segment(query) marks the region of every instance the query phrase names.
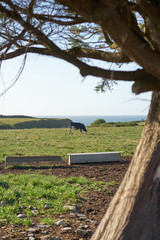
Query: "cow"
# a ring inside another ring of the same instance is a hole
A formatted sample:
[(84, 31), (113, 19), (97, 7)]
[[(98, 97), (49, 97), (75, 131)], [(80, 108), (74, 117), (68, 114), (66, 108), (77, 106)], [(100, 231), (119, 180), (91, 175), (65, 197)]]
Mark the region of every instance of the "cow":
[(70, 130), (70, 133), (72, 133), (72, 129), (75, 128), (76, 129), (80, 129), (80, 132), (84, 131), (87, 135), (87, 130), (84, 124), (76, 122), (70, 122), (69, 126)]

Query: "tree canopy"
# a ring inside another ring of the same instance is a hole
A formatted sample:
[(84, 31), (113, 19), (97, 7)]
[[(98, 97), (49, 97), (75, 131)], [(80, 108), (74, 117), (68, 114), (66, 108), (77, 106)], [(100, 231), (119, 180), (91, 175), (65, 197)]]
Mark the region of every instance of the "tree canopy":
[[(81, 0), (77, 1), (71, 0), (57, 0), (59, 1), (49, 0), (45, 1), (39, 0), (2, 0), (0, 3), (0, 61), (6, 60), (29, 53), (41, 54), (56, 57), (64, 60), (79, 68), (81, 74), (84, 78), (89, 75), (102, 78), (101, 90), (103, 90), (108, 84), (107, 80), (134, 81), (132, 92), (138, 93), (160, 89), (160, 69), (158, 63), (160, 58), (159, 47), (159, 37), (160, 33), (159, 24), (159, 1), (153, 0), (148, 1), (142, 0), (119, 0), (87, 0), (89, 1)], [(90, 59), (100, 60), (104, 62), (109, 62), (119, 64), (134, 62), (138, 65), (136, 71), (124, 71), (101, 68), (89, 62)]]

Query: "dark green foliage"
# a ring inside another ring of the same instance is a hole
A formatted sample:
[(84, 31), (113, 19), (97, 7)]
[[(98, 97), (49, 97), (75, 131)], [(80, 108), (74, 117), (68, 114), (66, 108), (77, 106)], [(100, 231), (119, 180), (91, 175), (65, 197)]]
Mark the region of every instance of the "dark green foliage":
[(138, 122), (136, 121), (133, 121), (129, 122), (112, 122), (106, 123), (106, 126), (109, 127), (114, 127), (112, 126), (117, 127), (129, 127), (138, 126)]
[(103, 78), (102, 78), (99, 83), (98, 82), (96, 88), (95, 86), (95, 91), (98, 92), (102, 92), (103, 93), (109, 90), (111, 92), (112, 91), (115, 84), (117, 84), (117, 82), (116, 81)]
[(92, 124), (91, 122), (91, 126), (96, 126), (107, 122), (103, 119), (99, 119), (95, 120)]
[(123, 122), (110, 122), (106, 123), (105, 120), (101, 119), (99, 119), (95, 121), (90, 125), (93, 127), (131, 127), (138, 126), (144, 124), (144, 121), (139, 121)]

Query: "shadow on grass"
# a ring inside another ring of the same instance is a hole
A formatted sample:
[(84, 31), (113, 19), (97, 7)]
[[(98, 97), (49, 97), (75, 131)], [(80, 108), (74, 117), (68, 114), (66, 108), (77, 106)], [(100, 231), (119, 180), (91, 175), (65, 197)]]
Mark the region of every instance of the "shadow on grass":
[(69, 168), (65, 166), (59, 166), (45, 165), (47, 166), (43, 165), (38, 166), (26, 165), (11, 165), (13, 166), (8, 166), (7, 169), (16, 169), (27, 170), (31, 170), (29, 169), (33, 170), (37, 170), (50, 169), (60, 169)]
[(117, 165), (128, 164), (131, 162), (129, 161), (109, 161), (107, 162), (92, 162), (88, 163), (90, 162), (83, 163), (79, 164), (81, 163), (75, 163), (71, 165), (73, 166), (79, 166), (77, 167), (82, 166), (94, 166), (109, 165)]
[[(132, 157), (131, 156), (129, 157), (123, 157), (123, 160), (116, 162), (106, 162), (84, 163), (80, 163), (68, 165), (65, 162), (65, 164), (61, 166), (62, 165), (47, 165), (43, 164), (39, 165), (33, 163), (32, 165), (22, 164), (24, 165), (17, 165), (19, 164), (13, 165), (8, 165), (5, 169), (12, 170), (12, 169), (21, 170), (51, 170), (56, 169), (54, 170), (63, 169), (61, 170), (65, 169), (82, 168), (85, 166), (89, 166), (89, 167), (93, 166), (110, 165), (122, 165), (129, 164), (131, 161)], [(4, 169), (4, 167), (1, 169), (0, 167), (0, 171)]]
[(83, 168), (85, 166), (92, 166), (109, 165), (115, 165), (128, 164), (129, 162), (125, 161), (127, 162), (116, 162), (112, 163), (114, 162), (100, 163), (86, 163), (78, 164), (74, 164), (71, 166), (53, 166), (47, 165), (49, 166), (42, 165), (38, 166), (26, 165), (15, 165), (7, 166), (7, 168), (5, 169), (11, 170), (15, 170), (13, 169), (20, 170), (45, 170), (49, 169), (47, 170), (60, 169), (66, 169), (70, 168), (68, 169), (79, 168)]

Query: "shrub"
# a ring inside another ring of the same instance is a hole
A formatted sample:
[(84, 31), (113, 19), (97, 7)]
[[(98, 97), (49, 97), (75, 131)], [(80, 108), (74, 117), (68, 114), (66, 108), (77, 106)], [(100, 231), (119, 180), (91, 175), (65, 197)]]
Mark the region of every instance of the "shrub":
[(105, 123), (107, 122), (103, 119), (99, 119), (95, 120), (92, 124), (91, 122), (91, 126), (95, 126), (99, 125), (103, 123)]

